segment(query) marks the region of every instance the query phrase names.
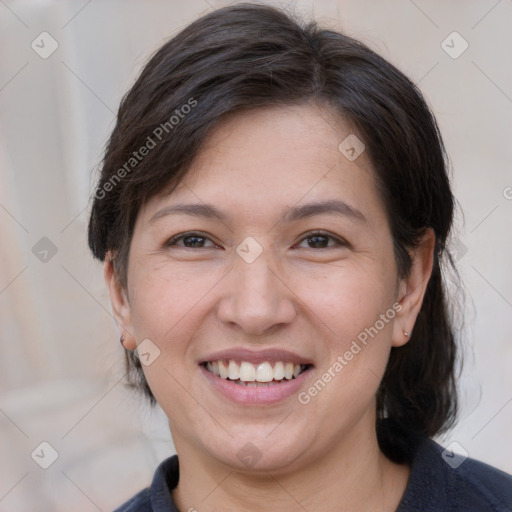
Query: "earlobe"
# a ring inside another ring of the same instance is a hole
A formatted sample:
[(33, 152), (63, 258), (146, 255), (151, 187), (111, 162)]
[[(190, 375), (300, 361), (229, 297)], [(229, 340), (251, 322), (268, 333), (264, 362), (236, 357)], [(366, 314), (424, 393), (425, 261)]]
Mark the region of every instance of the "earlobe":
[(126, 291), (120, 284), (115, 272), (111, 253), (110, 251), (105, 255), (104, 266), (104, 278), (109, 292), (112, 309), (115, 320), (120, 332), (120, 337), (124, 337), (121, 342), (122, 346), (128, 350), (134, 350), (136, 347), (136, 342), (132, 327), (130, 306)]
[(408, 275), (400, 281), (399, 286), (398, 301), (401, 307), (394, 324), (392, 340), (392, 346), (399, 347), (405, 345), (409, 340), (413, 332), (414, 325), (422, 305), (424, 296), (432, 273), (435, 243), (435, 235), (432, 228), (427, 228), (418, 244), (410, 253), (412, 261), (411, 269)]

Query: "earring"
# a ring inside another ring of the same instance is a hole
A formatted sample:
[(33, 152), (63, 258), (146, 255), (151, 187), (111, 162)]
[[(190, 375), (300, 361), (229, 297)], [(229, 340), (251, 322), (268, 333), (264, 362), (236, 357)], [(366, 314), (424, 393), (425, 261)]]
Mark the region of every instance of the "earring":
[(125, 338), (125, 334), (123, 333), (120, 338), (120, 343), (123, 347), (124, 349), (124, 345), (123, 345)]
[(403, 333), (405, 337), (409, 337), (409, 333), (405, 331), (403, 331)]

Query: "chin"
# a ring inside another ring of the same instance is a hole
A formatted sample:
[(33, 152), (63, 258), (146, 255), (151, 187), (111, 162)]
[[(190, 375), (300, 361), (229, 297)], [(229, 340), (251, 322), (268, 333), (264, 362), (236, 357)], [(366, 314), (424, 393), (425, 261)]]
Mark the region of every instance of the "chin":
[(220, 443), (211, 444), (211, 438), (207, 441), (211, 446), (205, 447), (209, 454), (223, 464), (237, 471), (248, 472), (252, 474), (284, 471), (288, 468), (298, 469), (296, 460), (304, 453), (303, 447), (310, 446), (310, 442), (305, 439), (294, 438), (287, 435), (269, 435), (269, 428), (264, 431), (252, 429), (254, 433), (247, 432), (235, 438), (226, 440), (224, 446)]

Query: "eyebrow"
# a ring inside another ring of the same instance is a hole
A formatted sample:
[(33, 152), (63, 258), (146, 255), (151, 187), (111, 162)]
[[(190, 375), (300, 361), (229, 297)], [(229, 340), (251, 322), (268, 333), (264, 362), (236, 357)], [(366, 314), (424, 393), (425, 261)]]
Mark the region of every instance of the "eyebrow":
[[(303, 205), (288, 208), (282, 215), (278, 222), (290, 222), (322, 214), (335, 214), (354, 219), (363, 222), (367, 222), (365, 216), (358, 210), (344, 201), (338, 200), (329, 200), (322, 202), (314, 202)], [(215, 218), (224, 222), (229, 218), (227, 214), (216, 207), (212, 205), (204, 203), (190, 203), (188, 204), (179, 204), (167, 206), (161, 209), (153, 215), (149, 222), (152, 223), (161, 218), (168, 215), (177, 214), (188, 215), (201, 218)]]

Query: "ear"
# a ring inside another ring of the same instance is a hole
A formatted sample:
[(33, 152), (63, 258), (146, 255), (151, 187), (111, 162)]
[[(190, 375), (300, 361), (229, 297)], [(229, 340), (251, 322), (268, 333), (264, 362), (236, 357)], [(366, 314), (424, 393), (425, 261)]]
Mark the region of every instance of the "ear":
[[(427, 228), (422, 236), (418, 246), (409, 253), (412, 260), (412, 266), (408, 276), (400, 280), (399, 285), (398, 302), (402, 308), (397, 313), (393, 328), (392, 342), (392, 346), (397, 347), (405, 345), (409, 340), (419, 313), (431, 274), (433, 267), (433, 260), (435, 244), (435, 235), (432, 228)], [(408, 333), (408, 336), (403, 333)]]
[(111, 251), (108, 251), (105, 257), (104, 266), (104, 277), (109, 291), (114, 317), (118, 326), (125, 338), (123, 345), (127, 350), (134, 350), (136, 347), (136, 342), (132, 326), (130, 305), (126, 291), (119, 282), (115, 273)]

